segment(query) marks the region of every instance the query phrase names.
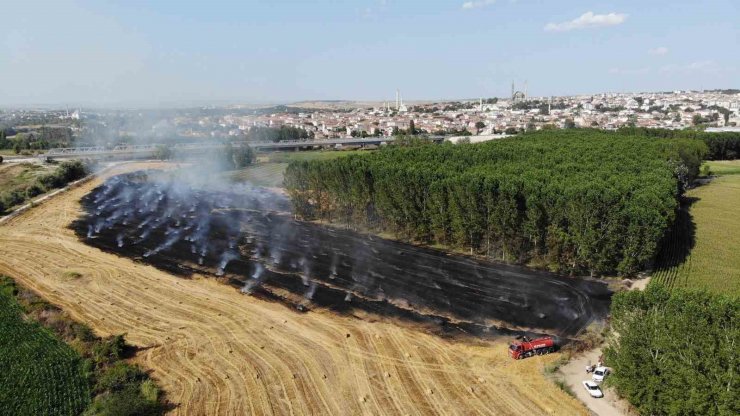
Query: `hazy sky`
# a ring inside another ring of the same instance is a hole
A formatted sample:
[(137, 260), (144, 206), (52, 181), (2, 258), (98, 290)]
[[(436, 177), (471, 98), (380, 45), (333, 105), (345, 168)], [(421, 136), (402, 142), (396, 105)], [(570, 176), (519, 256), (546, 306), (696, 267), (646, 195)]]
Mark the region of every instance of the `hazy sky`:
[(559, 95), (613, 91), (643, 91), (740, 87), (740, 0), (625, 0), (621, 1), (489, 0), (419, 0), (187, 1), (129, 1), (0, 0), (0, 105), (34, 104), (137, 105), (167, 105), (179, 103), (278, 102), (308, 99), (393, 99), (397, 87), (407, 100), (509, 95), (511, 80), (528, 81), (530, 95)]

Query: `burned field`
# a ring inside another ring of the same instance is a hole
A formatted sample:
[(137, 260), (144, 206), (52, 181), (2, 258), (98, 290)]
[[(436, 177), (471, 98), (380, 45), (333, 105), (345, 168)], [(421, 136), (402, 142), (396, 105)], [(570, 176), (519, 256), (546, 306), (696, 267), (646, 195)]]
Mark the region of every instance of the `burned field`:
[(383, 316), (425, 324), (442, 333), (468, 333), (479, 336), (530, 330), (567, 337), (575, 335), (595, 319), (605, 318), (611, 294), (603, 283), (563, 277), (519, 267), (496, 264), (402, 243), (292, 220), (289, 201), (285, 197), (260, 188), (248, 188), (226, 191), (196, 189), (179, 180), (159, 178), (142, 173), (114, 176), (81, 200), (85, 214), (71, 225), (80, 239), (103, 250), (134, 258), (182, 276), (198, 273), (224, 279), (248, 294), (285, 303), (299, 311), (320, 307), (347, 314)]

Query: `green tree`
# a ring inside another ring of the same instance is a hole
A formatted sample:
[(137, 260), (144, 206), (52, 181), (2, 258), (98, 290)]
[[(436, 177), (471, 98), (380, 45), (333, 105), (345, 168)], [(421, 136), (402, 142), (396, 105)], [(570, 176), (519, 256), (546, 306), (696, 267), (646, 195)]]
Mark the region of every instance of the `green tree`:
[(635, 127), (637, 123), (637, 116), (634, 114), (632, 114), (628, 116), (628, 118), (627, 125), (630, 127)]
[(413, 120), (410, 120), (408, 129), (407, 134), (411, 135), (415, 135), (417, 133), (416, 131), (415, 124)]
[(576, 126), (575, 121), (571, 118), (569, 118), (565, 120), (564, 124), (564, 128), (567, 129), (572, 129), (576, 128)]
[(740, 299), (700, 292), (677, 290), (670, 292), (659, 284), (652, 284), (644, 291), (619, 292), (612, 300), (611, 322), (614, 333), (605, 352), (606, 363), (615, 369), (607, 381), (643, 415), (735, 415), (740, 413), (740, 384), (738, 380), (737, 346), (740, 342), (740, 329), (737, 325), (740, 309)]
[(154, 154), (155, 159), (164, 160), (168, 160), (172, 158), (173, 156), (173, 152), (170, 146), (164, 145), (160, 145), (156, 147)]
[(678, 205), (677, 194), (682, 184), (696, 175), (707, 146), (703, 141), (689, 138), (659, 138), (646, 140), (637, 128), (631, 137), (622, 132), (610, 133), (587, 129), (526, 132), (520, 139), (459, 146), (433, 145), (418, 137), (398, 137), (394, 145), (370, 154), (355, 155), (336, 160), (291, 163), (285, 173), (285, 185), (299, 216), (309, 219), (319, 218), (330, 221), (338, 218), (354, 227), (363, 226), (427, 242), (439, 242), (508, 261), (545, 260), (555, 269), (565, 272), (600, 274), (608, 273), (633, 274), (650, 263)]
[(234, 169), (241, 169), (249, 165), (253, 162), (255, 156), (252, 148), (245, 144), (244, 145), (238, 146), (231, 149), (230, 159), (232, 163)]

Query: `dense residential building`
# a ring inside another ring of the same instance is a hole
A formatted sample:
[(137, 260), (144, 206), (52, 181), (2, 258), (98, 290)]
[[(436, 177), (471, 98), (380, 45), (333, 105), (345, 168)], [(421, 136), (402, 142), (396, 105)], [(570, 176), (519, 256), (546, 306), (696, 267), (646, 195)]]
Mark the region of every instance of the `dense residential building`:
[(70, 110), (7, 110), (0, 113), (0, 127), (11, 128), (7, 135), (26, 133), (41, 125), (69, 127), (78, 137), (118, 139), (181, 138), (202, 138), (245, 137), (255, 128), (290, 128), (305, 131), (301, 136), (318, 140), (345, 137), (386, 136), (409, 132), (413, 124), (414, 133), (438, 135), (486, 135), (552, 128), (592, 127), (613, 130), (625, 126), (677, 129), (695, 126), (720, 129), (731, 129), (740, 125), (740, 93), (732, 91), (682, 91), (647, 93), (607, 93), (588, 95), (553, 97), (533, 97), (520, 94), (504, 99), (497, 98), (451, 101), (404, 103), (400, 98), (395, 106), (384, 103), (373, 105), (355, 105), (351, 102), (326, 107), (298, 104), (259, 109), (236, 106), (146, 112), (142, 110), (76, 110), (70, 114)]

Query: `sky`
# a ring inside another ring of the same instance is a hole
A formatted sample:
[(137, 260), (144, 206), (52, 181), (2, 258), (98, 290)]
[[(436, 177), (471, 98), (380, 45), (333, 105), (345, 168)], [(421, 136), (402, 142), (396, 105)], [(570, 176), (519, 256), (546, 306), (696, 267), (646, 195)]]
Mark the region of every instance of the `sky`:
[(169, 106), (199, 104), (279, 103), (306, 100), (393, 100), (398, 88), (406, 100), (424, 100), (508, 96), (515, 80), (520, 90), (526, 80), (530, 96), (570, 95), (613, 92), (727, 88), (740, 88), (740, 0), (625, 0), (619, 1), (571, 0), (322, 0), (140, 1), (0, 0), (0, 105)]

